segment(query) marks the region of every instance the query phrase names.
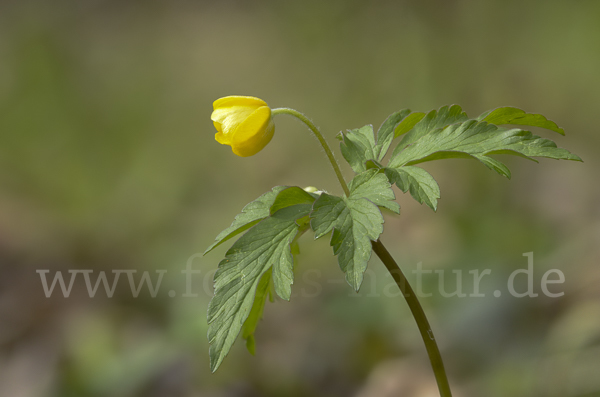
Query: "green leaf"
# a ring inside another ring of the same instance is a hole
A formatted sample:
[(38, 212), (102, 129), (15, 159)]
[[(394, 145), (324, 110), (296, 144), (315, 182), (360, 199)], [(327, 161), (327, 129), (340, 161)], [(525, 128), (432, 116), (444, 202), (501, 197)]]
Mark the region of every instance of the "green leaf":
[(362, 282), (364, 273), (371, 255), (371, 241), (375, 241), (383, 231), (383, 217), (376, 204), (389, 208), (398, 209), (397, 205), (391, 205), (389, 201), (394, 199), (393, 191), (386, 177), (375, 168), (356, 176), (351, 183), (350, 197), (337, 197), (322, 193), (313, 205), (313, 210), (310, 215), (312, 228), (315, 232), (315, 238), (319, 238), (333, 230), (330, 244), (338, 258), (339, 266), (344, 273), (349, 284), (358, 291)]
[(408, 132), (420, 121), (425, 117), (425, 113), (421, 112), (414, 112), (409, 115), (400, 123), (396, 126), (394, 133), (394, 137), (396, 138)]
[[(281, 191), (277, 196), (270, 210), (272, 216), (283, 209), (293, 206), (301, 205), (311, 207), (315, 199), (318, 195), (311, 194), (298, 187), (290, 187)], [(289, 300), (291, 293), (291, 285), (293, 282), (293, 266), (282, 266), (282, 263), (275, 263), (273, 266), (273, 280), (276, 293), (285, 300)], [(290, 243), (290, 251), (293, 255), (295, 244), (297, 247), (297, 240), (310, 226), (309, 221), (309, 215), (307, 212), (304, 216), (296, 218), (295, 222), (297, 227), (297, 232), (294, 238)]]
[(365, 162), (370, 159), (375, 159), (375, 139), (372, 125), (367, 125), (358, 129), (349, 130), (345, 133), (342, 133), (343, 140), (340, 144), (341, 151), (343, 156), (357, 174), (366, 170)]
[[(395, 149), (392, 155), (394, 155), (405, 147), (420, 139), (422, 137), (440, 128), (444, 128), (449, 125), (466, 121), (468, 118), (467, 114), (463, 112), (461, 107), (457, 105), (450, 106), (444, 106), (437, 110), (431, 110), (428, 114), (415, 124), (413, 128), (404, 135), (401, 141)], [(415, 116), (415, 121), (419, 116)]]
[(311, 209), (311, 204), (298, 204), (281, 209), (263, 220), (250, 229), (227, 251), (225, 259), (221, 261), (214, 278), (215, 294), (209, 305), (208, 312), (208, 337), (210, 345), (210, 365), (213, 372), (217, 369), (229, 351), (251, 311), (259, 282), (266, 271), (272, 271), (275, 290), (280, 297), (289, 301), (291, 293), (291, 285), (293, 281), (293, 262), (290, 245), (298, 232), (297, 220), (307, 216)]
[(424, 136), (391, 158), (388, 167), (393, 168), (446, 158), (476, 158), (490, 168), (505, 176), (510, 177), (510, 172), (506, 166), (499, 161), (487, 156), (495, 154), (509, 154), (521, 156), (536, 161), (531, 157), (541, 157), (582, 161), (579, 157), (562, 148), (558, 148), (554, 142), (534, 135), (527, 131), (516, 129), (504, 129), (488, 123), (470, 120), (463, 123), (455, 124), (443, 129), (438, 129)]
[(491, 124), (500, 125), (507, 124), (533, 126), (542, 128), (554, 131), (562, 135), (565, 135), (564, 130), (558, 126), (555, 122), (549, 120), (541, 114), (537, 114), (527, 113), (520, 109), (512, 107), (501, 107), (485, 113), (478, 117), (478, 121), (485, 121)]
[(211, 251), (218, 246), (255, 225), (270, 214), (270, 208), (278, 194), (283, 190), (287, 188), (287, 186), (276, 186), (271, 191), (264, 194), (244, 207), (241, 213), (236, 216), (233, 222), (228, 228), (224, 230), (216, 237), (215, 241), (204, 253), (204, 255)]
[(272, 272), (267, 271), (263, 275), (258, 283), (253, 305), (242, 329), (242, 336), (246, 341), (246, 346), (249, 352), (253, 355), (255, 354), (255, 345), (254, 334), (260, 319), (262, 318), (265, 304), (270, 291), (271, 278)]
[(295, 187), (289, 187), (279, 192), (270, 208), (270, 213), (271, 215), (283, 208), (288, 207), (292, 205), (303, 204), (312, 204), (318, 196), (317, 194), (313, 194), (309, 193), (302, 189), (298, 187), (294, 186)]
[(363, 279), (363, 275), (371, 255), (371, 240), (376, 240), (382, 231), (383, 218), (377, 206), (365, 199), (353, 200), (333, 196), (323, 193), (315, 203), (311, 219), (311, 223), (316, 239), (333, 230), (330, 244), (333, 248), (334, 254), (338, 256), (338, 262), (342, 271), (346, 274), (346, 281), (358, 292)]
[(413, 198), (420, 203), (424, 203), (435, 211), (437, 210), (437, 201), (440, 197), (440, 190), (438, 185), (434, 178), (426, 171), (419, 167), (409, 166), (394, 168), (384, 168), (385, 174), (392, 183), (395, 183), (405, 194), (409, 189)]
[(377, 205), (388, 209), (396, 213), (400, 213), (400, 206), (395, 200), (395, 195), (387, 178), (379, 169), (370, 169), (355, 176), (353, 180), (349, 183), (349, 188), (351, 192), (350, 197), (353, 198), (365, 198)]
[(384, 122), (379, 129), (377, 133), (377, 142), (375, 146), (374, 153), (376, 159), (381, 161), (387, 152), (391, 143), (395, 137), (394, 131), (397, 124), (401, 122), (404, 118), (410, 114), (410, 109), (404, 109), (394, 113), (387, 118)]

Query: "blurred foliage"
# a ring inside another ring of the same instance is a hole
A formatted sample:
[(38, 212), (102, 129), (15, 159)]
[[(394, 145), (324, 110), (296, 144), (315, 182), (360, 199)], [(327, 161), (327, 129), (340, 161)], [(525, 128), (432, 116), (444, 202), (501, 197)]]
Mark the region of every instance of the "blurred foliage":
[[(339, 396), (436, 395), (418, 332), (401, 297), (387, 297), (392, 289), (379, 262), (373, 258), (365, 284), (357, 296), (345, 283), (325, 239), (309, 245), (310, 235), (301, 238), (297, 280), (291, 302), (268, 304), (256, 336), (257, 357), (249, 356), (239, 340), (221, 371), (211, 376), (208, 366), (205, 313), (210, 297), (211, 273), (226, 250), (222, 247), (204, 258), (192, 256), (203, 251), (245, 203), (276, 185), (314, 186), (339, 193), (335, 178), (315, 142), (298, 122), (280, 118), (273, 141), (258, 155), (244, 160), (215, 142), (210, 117), (213, 99), (232, 94), (261, 96), (272, 106), (290, 106), (306, 113), (321, 127), (331, 143), (338, 130), (380, 123), (393, 111), (408, 107), (423, 111), (458, 102), (472, 116), (497, 106), (514, 106), (546, 115), (566, 130), (567, 137), (551, 137), (583, 158), (584, 164), (544, 160), (539, 166), (522, 159), (506, 159), (514, 173), (511, 182), (473, 162), (460, 160), (425, 166), (439, 181), (442, 194), (437, 214), (395, 190), (403, 209), (400, 218), (387, 214), (383, 240), (409, 275), (419, 261), (428, 269), (449, 270), (492, 269), (485, 298), (424, 298), (424, 303), (440, 343), (456, 396), (600, 396), (600, 326), (599, 211), (597, 107), (600, 102), (600, 2), (591, 1), (407, 1), (391, 2), (329, 1), (275, 2), (42, 1), (0, 2), (0, 396)], [(44, 296), (38, 270), (60, 271), (132, 269), (142, 271), (169, 270), (155, 299), (146, 291), (133, 298), (124, 274), (111, 299), (102, 291), (90, 299), (80, 278), (69, 298)], [(534, 251), (537, 283), (545, 270), (559, 268), (566, 274), (563, 298), (494, 298), (490, 292), (502, 286), (512, 271), (527, 266), (522, 252)], [(183, 274), (188, 258), (200, 275), (193, 275), (195, 298), (181, 296), (187, 288)], [(425, 276), (425, 290), (435, 289), (437, 276)]]

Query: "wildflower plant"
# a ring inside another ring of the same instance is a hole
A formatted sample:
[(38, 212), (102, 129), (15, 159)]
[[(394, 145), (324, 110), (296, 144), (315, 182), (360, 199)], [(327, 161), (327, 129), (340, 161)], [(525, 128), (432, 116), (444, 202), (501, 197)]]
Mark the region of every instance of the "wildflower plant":
[[(330, 148), (318, 128), (303, 113), (287, 108), (270, 109), (264, 101), (253, 97), (231, 96), (215, 100), (212, 119), (218, 132), (215, 137), (219, 143), (229, 145), (236, 155), (244, 157), (254, 155), (264, 148), (274, 136), (274, 116), (285, 114), (297, 118), (307, 126), (323, 147), (344, 192), (341, 197), (309, 188), (277, 186), (245, 206), (228, 228), (221, 232), (205, 253), (233, 238), (241, 235), (226, 253), (214, 277), (215, 294), (209, 305), (208, 314), (211, 370), (216, 371), (241, 332), (250, 353), (255, 353), (254, 334), (267, 300), (275, 295), (289, 301), (294, 277), (293, 255), (299, 237), (311, 228), (316, 239), (330, 234), (330, 244), (348, 283), (354, 290), (359, 291), (372, 251), (378, 256), (392, 276), (405, 298), (418, 326), (434, 372), (441, 396), (452, 396), (439, 350), (426, 316), (415, 294), (400, 268), (380, 240), (384, 221), (380, 208), (399, 213), (400, 205), (396, 202), (392, 184), (436, 212), (440, 191), (434, 178), (417, 164), (451, 158), (467, 158), (477, 160), (493, 171), (510, 179), (510, 169), (494, 155), (514, 155), (535, 161), (535, 157), (580, 161), (579, 157), (557, 146), (553, 141), (534, 135), (525, 129), (504, 127), (510, 125), (539, 127), (565, 135), (563, 130), (542, 115), (527, 113), (514, 107), (500, 107), (472, 119), (457, 105), (447, 106), (425, 113), (404, 109), (389, 115), (375, 134), (371, 125), (339, 133), (341, 153), (356, 174), (347, 184)], [(393, 151), (385, 165), (384, 159), (394, 143)]]

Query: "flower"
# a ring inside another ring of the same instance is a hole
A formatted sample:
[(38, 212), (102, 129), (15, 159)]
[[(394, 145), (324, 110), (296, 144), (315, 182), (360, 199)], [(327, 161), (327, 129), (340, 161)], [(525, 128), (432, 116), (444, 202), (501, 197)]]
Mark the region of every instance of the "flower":
[(219, 143), (231, 146), (233, 153), (239, 156), (244, 157), (252, 156), (260, 151), (269, 143), (273, 136), (274, 132), (274, 125), (271, 114), (271, 110), (265, 102), (258, 98), (246, 96), (227, 96), (214, 101), (211, 118), (218, 132), (215, 134), (215, 138)]

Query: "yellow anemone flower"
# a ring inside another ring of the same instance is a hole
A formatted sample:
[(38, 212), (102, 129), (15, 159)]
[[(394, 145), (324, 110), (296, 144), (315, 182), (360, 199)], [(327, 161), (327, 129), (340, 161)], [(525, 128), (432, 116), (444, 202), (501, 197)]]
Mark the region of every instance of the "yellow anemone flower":
[(260, 151), (269, 143), (273, 136), (274, 132), (274, 125), (271, 114), (271, 110), (265, 102), (258, 98), (246, 96), (227, 96), (214, 101), (211, 118), (218, 132), (215, 134), (215, 138), (219, 143), (231, 146), (233, 153), (242, 157), (252, 156)]

